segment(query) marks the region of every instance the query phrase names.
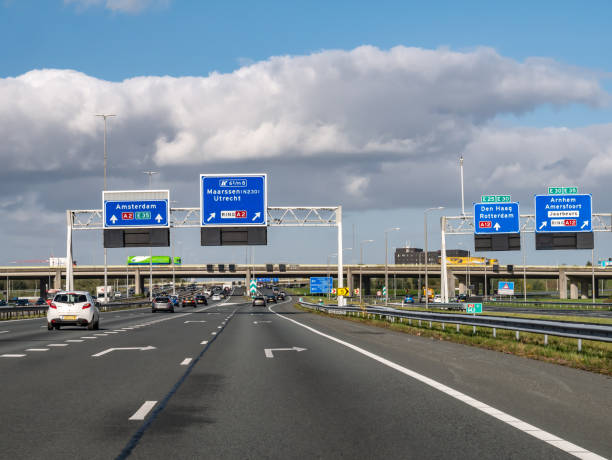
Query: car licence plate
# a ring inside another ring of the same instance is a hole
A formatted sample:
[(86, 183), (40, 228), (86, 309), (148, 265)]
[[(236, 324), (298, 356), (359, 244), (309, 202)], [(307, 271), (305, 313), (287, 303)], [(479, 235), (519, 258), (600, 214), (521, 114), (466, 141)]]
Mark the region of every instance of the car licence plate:
[(75, 316), (63, 316), (62, 319), (67, 320), (75, 320), (78, 318)]

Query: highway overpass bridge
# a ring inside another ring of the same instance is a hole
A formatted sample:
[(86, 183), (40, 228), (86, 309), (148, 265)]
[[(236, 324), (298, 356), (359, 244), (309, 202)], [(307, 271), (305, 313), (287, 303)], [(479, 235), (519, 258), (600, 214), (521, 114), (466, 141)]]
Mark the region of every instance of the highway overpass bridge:
[[(612, 268), (581, 266), (505, 266), (501, 265), (495, 271), (490, 267), (448, 266), (449, 293), (465, 293), (469, 284), (474, 286), (473, 293), (484, 294), (485, 284), (488, 294), (494, 293), (499, 280), (521, 280), (524, 275), (526, 279), (555, 280), (553, 290), (559, 290), (561, 298), (575, 299), (582, 295), (591, 296), (594, 280), (596, 298), (599, 294), (599, 280), (612, 279)], [(240, 265), (236, 264), (203, 264), (199, 265), (152, 266), (152, 276), (156, 279), (171, 279), (174, 271), (176, 278), (197, 278), (201, 279), (224, 278), (242, 279), (247, 285), (251, 278), (272, 277), (287, 280), (303, 280), (312, 276), (328, 276), (337, 277), (337, 265), (277, 264)], [(41, 296), (49, 288), (59, 289), (65, 286), (65, 268), (0, 266), (0, 285), (4, 284), (3, 280), (38, 280), (40, 288)], [(363, 265), (344, 265), (344, 272), (347, 282), (346, 286), (351, 289), (359, 287), (360, 276), (364, 294), (369, 294), (372, 279), (384, 279), (385, 265)], [(149, 275), (149, 266), (111, 265), (107, 267), (109, 283), (117, 279), (135, 286), (136, 294), (142, 293)], [(424, 280), (425, 269), (424, 265), (388, 265), (388, 275), (400, 279)], [(104, 279), (104, 266), (74, 266), (74, 279)], [(441, 265), (428, 265), (428, 276), (432, 279), (440, 279)]]

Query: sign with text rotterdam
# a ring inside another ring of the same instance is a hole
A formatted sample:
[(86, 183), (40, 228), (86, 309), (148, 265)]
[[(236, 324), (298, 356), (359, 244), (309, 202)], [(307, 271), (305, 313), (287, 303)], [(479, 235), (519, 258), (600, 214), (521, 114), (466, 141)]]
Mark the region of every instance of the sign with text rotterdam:
[(169, 190), (139, 190), (137, 191), (103, 191), (102, 195), (103, 205), (103, 220), (105, 229), (112, 228), (138, 228), (169, 227)]
[(519, 233), (519, 206), (518, 202), (510, 202), (508, 203), (474, 203), (474, 228), (475, 234)]

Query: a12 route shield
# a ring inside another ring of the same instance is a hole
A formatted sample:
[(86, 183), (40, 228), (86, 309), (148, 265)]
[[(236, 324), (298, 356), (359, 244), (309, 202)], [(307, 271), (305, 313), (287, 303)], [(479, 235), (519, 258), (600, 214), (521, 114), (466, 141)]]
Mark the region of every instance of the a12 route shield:
[(486, 234), (519, 233), (519, 221), (520, 217), (519, 210), (519, 202), (513, 202), (509, 203), (474, 203), (474, 228), (476, 234)]
[(535, 195), (535, 228), (536, 232), (592, 232), (592, 198), (590, 194), (573, 194), (571, 195)]
[(262, 226), (267, 224), (267, 195), (266, 186), (267, 178), (266, 174), (252, 174), (239, 176), (219, 175), (201, 175), (200, 185), (201, 207), (201, 226)]

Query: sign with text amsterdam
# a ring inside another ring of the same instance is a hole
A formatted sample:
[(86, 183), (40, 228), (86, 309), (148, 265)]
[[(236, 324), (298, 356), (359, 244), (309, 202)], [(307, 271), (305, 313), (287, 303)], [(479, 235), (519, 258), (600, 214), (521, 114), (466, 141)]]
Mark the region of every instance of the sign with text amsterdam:
[(200, 197), (201, 227), (210, 227), (263, 226), (267, 225), (267, 174), (219, 175), (209, 175), (201, 174), (200, 179)]
[(474, 228), (475, 234), (488, 234), (519, 233), (519, 202), (505, 202), (503, 203), (474, 203)]
[(535, 195), (535, 232), (592, 232), (591, 217), (592, 211), (592, 198), (590, 194), (571, 194), (567, 195)]
[(112, 228), (136, 228), (169, 227), (169, 190), (141, 190), (139, 191), (102, 191), (103, 207), (103, 220), (105, 229)]

